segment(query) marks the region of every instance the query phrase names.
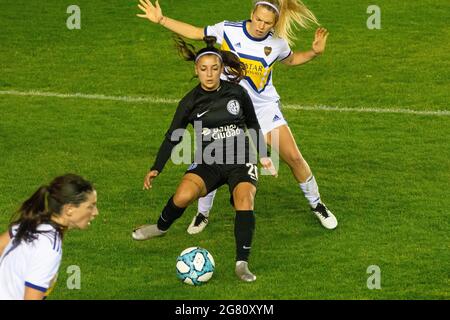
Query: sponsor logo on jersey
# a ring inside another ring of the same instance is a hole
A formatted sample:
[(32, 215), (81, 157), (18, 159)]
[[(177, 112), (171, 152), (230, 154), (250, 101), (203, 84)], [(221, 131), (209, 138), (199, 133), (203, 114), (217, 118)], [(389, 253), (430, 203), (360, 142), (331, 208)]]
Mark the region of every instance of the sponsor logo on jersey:
[(233, 99), (228, 102), (227, 107), (228, 112), (233, 115), (238, 115), (240, 109), (240, 105), (238, 101)]
[(234, 137), (239, 135), (244, 132), (237, 126), (238, 125), (232, 124), (230, 125), (222, 126), (215, 128), (211, 129), (212, 133), (211, 138), (215, 140), (225, 139), (227, 138)]
[(248, 58), (242, 58), (242, 56), (240, 60), (246, 65), (246, 75), (245, 79), (249, 82), (250, 86), (257, 92), (259, 93), (263, 91), (268, 83), (274, 64), (269, 65), (261, 60), (255, 60)]
[(212, 131), (208, 128), (203, 128), (202, 131), (202, 135), (205, 136), (210, 134), (211, 132)]

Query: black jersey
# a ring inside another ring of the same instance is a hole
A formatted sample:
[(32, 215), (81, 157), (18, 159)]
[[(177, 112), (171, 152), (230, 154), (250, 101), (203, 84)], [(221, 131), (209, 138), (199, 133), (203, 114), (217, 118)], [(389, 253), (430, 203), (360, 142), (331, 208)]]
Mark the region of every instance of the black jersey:
[(252, 102), (246, 90), (239, 85), (227, 81), (221, 80), (219, 89), (212, 91), (207, 91), (201, 88), (200, 84), (193, 89), (180, 101), (172, 121), (159, 150), (154, 164), (151, 169), (161, 171), (171, 155), (173, 149), (182, 139), (182, 133), (189, 123), (193, 125), (197, 143), (202, 148), (197, 148), (194, 161), (198, 163), (214, 164), (237, 164), (251, 162), (256, 164), (256, 156), (254, 148), (249, 144), (249, 137), (251, 137), (261, 156), (266, 156), (266, 146), (254, 109)]

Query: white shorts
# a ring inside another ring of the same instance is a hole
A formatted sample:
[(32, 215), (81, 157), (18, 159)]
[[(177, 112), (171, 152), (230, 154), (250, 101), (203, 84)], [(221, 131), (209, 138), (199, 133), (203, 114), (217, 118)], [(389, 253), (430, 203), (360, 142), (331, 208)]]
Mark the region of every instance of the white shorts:
[(278, 100), (276, 102), (255, 107), (255, 112), (262, 131), (264, 135), (276, 128), (283, 125), (287, 125), (287, 121), (285, 120), (283, 115), (280, 109), (281, 104)]

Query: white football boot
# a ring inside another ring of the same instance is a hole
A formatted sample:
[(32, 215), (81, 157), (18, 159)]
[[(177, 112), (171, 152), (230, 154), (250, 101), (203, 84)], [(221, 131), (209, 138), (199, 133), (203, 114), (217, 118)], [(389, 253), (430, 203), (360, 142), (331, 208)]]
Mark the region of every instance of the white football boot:
[(338, 224), (336, 217), (333, 214), (323, 203), (319, 203), (316, 207), (317, 208), (311, 208), (312, 211), (320, 221), (323, 226), (324, 227), (331, 230), (336, 228)]
[(188, 233), (192, 235), (193, 234), (197, 234), (203, 231), (206, 226), (208, 223), (208, 218), (204, 215), (202, 213), (198, 212), (196, 216), (192, 219), (192, 221), (187, 230)]
[(248, 270), (248, 262), (246, 261), (237, 261), (236, 264), (235, 272), (238, 277), (243, 281), (248, 282), (252, 282), (256, 280), (256, 276)]
[(147, 224), (142, 226), (141, 226), (136, 229), (132, 232), (132, 238), (135, 240), (139, 240), (139, 241), (161, 236), (165, 235), (166, 231), (159, 230), (156, 224)]

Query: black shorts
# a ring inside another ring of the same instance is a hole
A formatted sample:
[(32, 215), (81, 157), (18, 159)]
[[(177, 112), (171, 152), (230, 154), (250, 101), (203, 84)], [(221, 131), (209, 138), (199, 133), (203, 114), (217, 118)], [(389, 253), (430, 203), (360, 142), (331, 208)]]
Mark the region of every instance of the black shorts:
[(225, 184), (228, 184), (230, 193), (231, 197), (234, 189), (240, 182), (248, 182), (252, 184), (256, 187), (258, 179), (258, 169), (257, 165), (252, 163), (242, 164), (202, 164), (192, 163), (185, 173), (192, 173), (201, 177), (205, 183), (207, 192), (207, 194)]

